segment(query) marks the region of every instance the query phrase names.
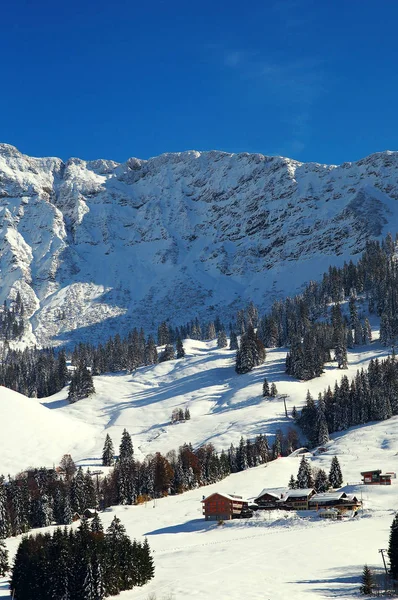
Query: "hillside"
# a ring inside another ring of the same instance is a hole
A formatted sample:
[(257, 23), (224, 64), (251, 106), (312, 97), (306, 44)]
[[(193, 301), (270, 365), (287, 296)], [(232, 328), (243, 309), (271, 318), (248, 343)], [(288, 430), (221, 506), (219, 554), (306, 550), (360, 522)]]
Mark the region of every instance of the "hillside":
[(133, 158), (122, 164), (107, 160), (85, 161), (73, 157), (65, 163), (56, 158), (30, 158), (8, 144), (0, 144), (0, 268), (2, 275), (0, 302), (20, 292), (30, 324), (24, 340), (41, 345), (70, 341), (97, 340), (132, 326), (143, 326), (149, 331), (165, 318), (177, 325), (197, 316), (210, 320), (218, 314), (227, 319), (251, 299), (262, 309), (276, 298), (295, 291), (306, 281), (318, 278), (331, 264), (337, 265), (362, 251), (367, 240), (398, 229), (397, 196), (398, 152), (386, 152), (375, 154), (357, 162), (334, 166), (300, 162), (280, 157), (268, 157), (258, 154), (190, 151), (176, 154), (165, 154), (146, 161)]
[[(153, 549), (156, 568), (155, 578), (149, 585), (121, 594), (122, 598), (146, 600), (152, 592), (160, 599), (172, 596), (174, 600), (190, 597), (215, 599), (221, 596), (236, 599), (303, 599), (339, 597), (345, 600), (357, 593), (362, 566), (366, 562), (380, 572), (381, 562), (377, 549), (386, 547), (389, 529), (397, 505), (396, 480), (391, 487), (366, 487), (359, 484), (361, 469), (378, 468), (398, 472), (398, 416), (387, 421), (372, 423), (333, 435), (325, 454), (311, 458), (311, 465), (328, 470), (333, 454), (338, 456), (344, 476), (344, 490), (363, 497), (364, 510), (357, 519), (324, 523), (312, 515), (279, 512), (227, 523), (222, 527), (202, 519), (200, 500), (214, 490), (240, 494), (253, 499), (264, 487), (285, 489), (291, 473), (297, 474), (300, 458), (281, 458), (264, 466), (231, 475), (219, 483), (140, 506), (120, 506), (109, 509), (100, 516), (107, 526), (116, 512), (132, 537), (147, 536)], [(40, 439), (40, 428), (29, 423), (29, 419), (20, 426), (18, 439), (34, 435), (38, 443), (48, 441), (45, 455), (55, 462), (63, 451), (72, 451), (82, 465), (98, 465), (105, 432), (109, 432), (117, 446), (124, 426), (131, 432), (137, 457), (159, 450), (165, 452), (188, 440), (195, 445), (211, 440), (219, 449), (239, 441), (240, 435), (272, 434), (276, 428), (291, 425), (291, 419), (285, 419), (281, 400), (266, 400), (261, 397), (261, 384), (264, 376), (277, 383), (278, 390), (289, 394), (289, 406), (302, 404), (307, 388), (315, 395), (342, 373), (331, 363), (320, 378), (305, 383), (291, 380), (283, 374), (284, 351), (270, 350), (265, 364), (247, 375), (237, 376), (233, 370), (233, 352), (215, 348), (214, 343), (186, 341), (187, 358), (140, 369), (133, 375), (109, 375), (95, 378), (97, 396), (71, 405), (66, 404), (66, 391), (44, 400), (25, 399), (10, 392), (10, 399), (31, 404), (32, 416), (36, 414), (60, 435), (66, 422), (75, 424), (75, 432), (66, 431), (71, 444), (61, 451), (58, 440), (44, 431)], [(373, 357), (383, 357), (387, 352), (376, 342), (349, 353), (349, 377)], [(191, 421), (170, 426), (169, 420), (173, 407), (190, 406)], [(14, 470), (24, 467), (30, 456), (22, 447), (14, 455)], [(14, 440), (1, 436), (1, 455)], [(80, 428), (91, 422), (90, 440)], [(7, 596), (6, 582), (0, 581), (0, 596)], [(6, 542), (11, 552), (16, 548), (17, 540), (11, 539)]]
[(44, 466), (51, 467), (54, 463), (58, 463), (63, 454), (67, 452), (74, 454), (77, 450), (81, 452), (85, 448), (90, 448), (91, 440), (95, 430), (87, 422), (78, 421), (59, 411), (52, 411), (37, 402), (18, 393), (0, 386), (0, 415), (1, 431), (0, 452), (1, 456), (0, 465), (0, 474), (7, 475), (31, 466)]

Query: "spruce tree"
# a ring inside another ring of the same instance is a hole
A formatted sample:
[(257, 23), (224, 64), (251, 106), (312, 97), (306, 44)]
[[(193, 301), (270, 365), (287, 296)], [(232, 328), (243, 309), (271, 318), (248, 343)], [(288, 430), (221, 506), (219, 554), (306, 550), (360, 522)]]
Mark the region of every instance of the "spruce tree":
[(329, 487), (329, 482), (328, 477), (326, 473), (323, 469), (319, 469), (316, 475), (314, 485), (314, 489), (315, 489), (317, 493), (323, 493), (328, 491)]
[(8, 571), (9, 569), (8, 555), (8, 551), (5, 545), (4, 540), (0, 539), (0, 577), (4, 577)]
[(217, 339), (217, 347), (220, 348), (224, 348), (228, 346), (228, 342), (225, 330), (221, 329), (223, 330), (219, 331)]
[(390, 528), (390, 532), (388, 552), (390, 563), (390, 569), (391, 575), (394, 580), (398, 580), (398, 512), (394, 518)]
[(262, 396), (265, 397), (269, 397), (270, 395), (270, 391), (268, 382), (266, 378), (264, 378), (262, 392)]
[(229, 349), (232, 350), (237, 350), (238, 348), (238, 340), (235, 331), (231, 331), (230, 336), (230, 344)]
[(119, 460), (121, 463), (125, 462), (129, 462), (133, 460), (134, 453), (132, 441), (130, 435), (126, 429), (124, 429), (122, 435), (121, 441), (119, 449)]
[(312, 488), (314, 484), (312, 475), (312, 471), (311, 466), (307, 459), (303, 456), (301, 460), (297, 476), (297, 487), (300, 489)]
[(114, 448), (113, 443), (109, 435), (107, 433), (103, 449), (102, 458), (102, 465), (105, 466), (112, 466), (114, 462)]
[(365, 564), (364, 566), (362, 575), (361, 579), (362, 583), (360, 589), (361, 594), (366, 595), (372, 595), (374, 586), (374, 582), (372, 573), (369, 567)]
[(297, 482), (293, 475), (294, 474), (292, 474), (289, 481), (288, 486), (289, 489), (297, 489)]
[(182, 341), (180, 337), (178, 337), (176, 343), (176, 358), (179, 359), (184, 358), (185, 356), (185, 352)]
[(272, 397), (276, 397), (278, 393), (278, 391), (275, 383), (273, 381), (270, 388), (270, 394), (268, 394)]
[(335, 489), (341, 487), (341, 486), (343, 482), (343, 478), (339, 462), (337, 458), (337, 456), (334, 456), (332, 460), (331, 466), (328, 479), (329, 479), (330, 485)]

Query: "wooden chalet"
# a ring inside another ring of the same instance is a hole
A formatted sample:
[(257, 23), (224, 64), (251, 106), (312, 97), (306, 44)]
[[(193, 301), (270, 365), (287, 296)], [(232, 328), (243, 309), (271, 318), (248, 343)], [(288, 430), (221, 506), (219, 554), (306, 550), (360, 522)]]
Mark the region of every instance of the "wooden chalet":
[(202, 500), (202, 512), (206, 520), (230, 520), (234, 518), (248, 517), (253, 515), (252, 514), (248, 507), (248, 501), (237, 495), (218, 493), (214, 493)]
[(306, 488), (304, 489), (296, 489), (288, 490), (281, 499), (279, 499), (277, 503), (280, 508), (286, 510), (309, 510), (309, 502), (311, 498), (315, 495), (315, 490), (311, 488)]
[(335, 509), (340, 513), (357, 510), (361, 506), (361, 502), (353, 495), (348, 495), (344, 492), (340, 491), (330, 491), (332, 492), (318, 493), (313, 495), (309, 501), (309, 509), (316, 510), (331, 509)]
[(259, 509), (268, 510), (274, 509), (276, 508), (280, 508), (278, 504), (277, 504), (281, 497), (278, 493), (264, 489), (254, 501), (256, 505), (257, 505)]
[(361, 472), (362, 480), (365, 485), (391, 485), (391, 481), (392, 473), (385, 473), (383, 474), (381, 470), (373, 470), (369, 471)]

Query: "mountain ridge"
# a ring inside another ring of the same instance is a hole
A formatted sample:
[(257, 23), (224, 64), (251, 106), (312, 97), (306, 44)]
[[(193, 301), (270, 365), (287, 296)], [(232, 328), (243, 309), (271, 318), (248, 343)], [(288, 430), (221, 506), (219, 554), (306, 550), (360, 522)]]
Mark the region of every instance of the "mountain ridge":
[(146, 160), (131, 158), (123, 163), (101, 159), (90, 161), (72, 158), (64, 162), (58, 158), (30, 158), (9, 144), (0, 144), (0, 301), (14, 298), (19, 290), (32, 330), (24, 337), (28, 342), (40, 344), (62, 343), (77, 339), (94, 340), (132, 326), (156, 327), (161, 319), (177, 324), (198, 316), (210, 320), (218, 314), (230, 319), (236, 310), (253, 299), (262, 310), (278, 297), (298, 291), (305, 282), (318, 277), (331, 265), (337, 266), (361, 253), (368, 239), (380, 238), (389, 230), (398, 229), (398, 152), (384, 151), (340, 166), (305, 163), (286, 158), (245, 153), (233, 154), (220, 151), (168, 153)]

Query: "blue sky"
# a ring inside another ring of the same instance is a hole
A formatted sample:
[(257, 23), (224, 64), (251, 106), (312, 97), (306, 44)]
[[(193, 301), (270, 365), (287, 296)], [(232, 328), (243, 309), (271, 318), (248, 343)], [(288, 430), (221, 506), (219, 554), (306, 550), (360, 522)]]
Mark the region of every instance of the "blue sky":
[(396, 38), (398, 3), (391, 0), (333, 0), (321, 2), (310, 0), (183, 1), (79, 0), (60, 2), (45, 0), (10, 0), (2, 4), (0, 32), (1, 82), (0, 105), (0, 141), (11, 143), (29, 155), (92, 158), (102, 157), (122, 161), (131, 156), (145, 158), (169, 151), (220, 149), (232, 152), (244, 151), (286, 155), (300, 160), (333, 163), (356, 160), (375, 151), (398, 149), (398, 49)]

